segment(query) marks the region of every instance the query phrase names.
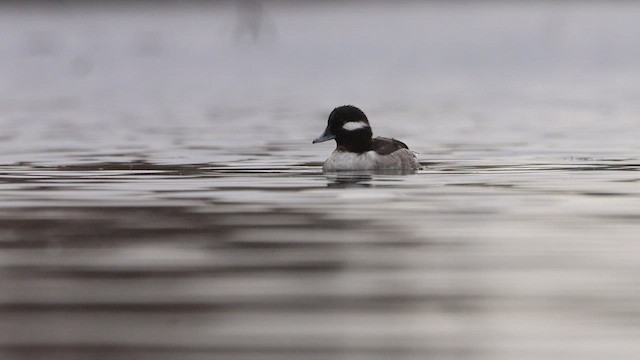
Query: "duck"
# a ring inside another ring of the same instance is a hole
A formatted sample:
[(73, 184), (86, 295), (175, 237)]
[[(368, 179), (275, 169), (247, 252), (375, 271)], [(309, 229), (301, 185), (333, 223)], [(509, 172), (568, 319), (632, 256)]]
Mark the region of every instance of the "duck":
[(323, 172), (354, 171), (389, 171), (414, 172), (422, 168), (417, 158), (417, 154), (410, 150), (404, 142), (392, 138), (382, 137), (373, 137), (372, 129), (365, 113), (357, 107), (352, 105), (344, 105), (335, 108), (329, 115), (326, 128), (323, 133), (311, 142), (315, 144), (331, 140), (336, 140), (336, 148), (323, 165)]

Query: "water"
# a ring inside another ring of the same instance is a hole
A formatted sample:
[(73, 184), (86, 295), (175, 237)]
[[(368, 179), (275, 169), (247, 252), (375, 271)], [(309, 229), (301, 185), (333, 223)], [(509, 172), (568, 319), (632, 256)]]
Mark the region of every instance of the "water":
[[(396, 5), (350, 3), (329, 5), (265, 2), (263, 7), (216, 4), (101, 6), (4, 7), (2, 11), (0, 124), (0, 359), (541, 359), (637, 359), (640, 334), (637, 255), (640, 248), (640, 153), (637, 4), (613, 4), (404, 3)], [(347, 102), (363, 107), (378, 135), (398, 137), (419, 153), (425, 168), (414, 175), (322, 174), (320, 165), (333, 149), (329, 144), (310, 145), (323, 130), (330, 109)]]

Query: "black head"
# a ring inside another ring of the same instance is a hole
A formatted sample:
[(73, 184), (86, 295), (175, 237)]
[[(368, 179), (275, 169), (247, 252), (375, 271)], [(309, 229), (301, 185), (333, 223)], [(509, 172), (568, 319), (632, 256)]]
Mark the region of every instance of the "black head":
[(346, 105), (335, 108), (329, 116), (327, 127), (322, 135), (314, 140), (313, 143), (323, 142), (328, 140), (335, 139), (339, 149), (354, 152), (362, 152), (370, 150), (372, 142), (372, 132), (366, 115), (357, 107), (350, 105)]

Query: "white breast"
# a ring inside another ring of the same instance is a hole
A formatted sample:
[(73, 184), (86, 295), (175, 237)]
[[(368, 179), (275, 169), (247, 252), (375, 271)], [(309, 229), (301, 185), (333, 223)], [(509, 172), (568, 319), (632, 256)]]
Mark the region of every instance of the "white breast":
[(398, 170), (409, 171), (421, 169), (414, 153), (407, 149), (401, 149), (387, 155), (379, 155), (373, 150), (362, 153), (354, 153), (335, 150), (332, 154), (326, 161), (323, 166), (323, 171), (359, 171), (382, 170)]
[(362, 153), (354, 153), (335, 150), (332, 154), (326, 161), (323, 166), (323, 170), (328, 171), (360, 170), (374, 170), (379, 156), (375, 151), (370, 151)]

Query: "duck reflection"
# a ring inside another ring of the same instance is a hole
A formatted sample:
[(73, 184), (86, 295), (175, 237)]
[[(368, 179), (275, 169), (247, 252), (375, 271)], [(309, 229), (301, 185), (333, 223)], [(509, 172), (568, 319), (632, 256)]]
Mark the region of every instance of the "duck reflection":
[(365, 173), (336, 173), (332, 174), (324, 174), (328, 181), (327, 187), (332, 188), (339, 188), (362, 187), (371, 187), (371, 182), (372, 178), (371, 174)]
[(371, 187), (372, 185), (371, 181), (376, 177), (384, 177), (386, 181), (402, 181), (402, 176), (415, 174), (416, 172), (412, 170), (396, 169), (386, 169), (382, 170), (371, 171), (337, 172), (324, 172), (324, 175), (329, 181), (327, 185), (329, 187), (345, 188), (350, 187)]

